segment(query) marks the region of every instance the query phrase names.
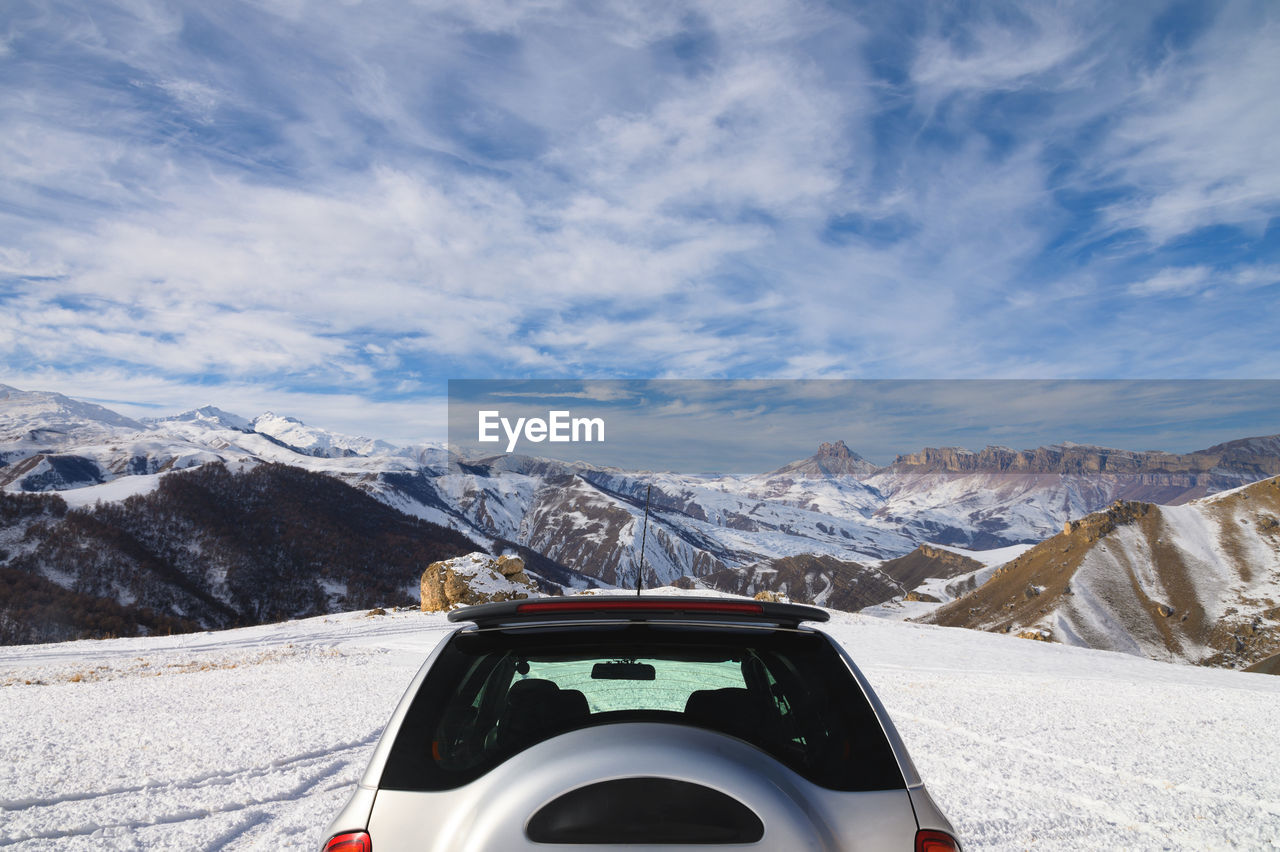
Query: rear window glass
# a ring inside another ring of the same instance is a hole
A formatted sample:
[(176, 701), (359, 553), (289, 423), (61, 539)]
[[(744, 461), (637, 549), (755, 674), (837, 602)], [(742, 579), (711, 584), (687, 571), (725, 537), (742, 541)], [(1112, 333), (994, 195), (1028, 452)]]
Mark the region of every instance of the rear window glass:
[(872, 708), (839, 655), (821, 635), (788, 631), (712, 630), (666, 625), (619, 625), (613, 628), (484, 631), (454, 634), (415, 696), (393, 746), (381, 783), (385, 789), (438, 790), (463, 786), (530, 745), (578, 728), (629, 722), (658, 722), (705, 727), (740, 738), (765, 751), (815, 783), (839, 790), (899, 789), (905, 784)]

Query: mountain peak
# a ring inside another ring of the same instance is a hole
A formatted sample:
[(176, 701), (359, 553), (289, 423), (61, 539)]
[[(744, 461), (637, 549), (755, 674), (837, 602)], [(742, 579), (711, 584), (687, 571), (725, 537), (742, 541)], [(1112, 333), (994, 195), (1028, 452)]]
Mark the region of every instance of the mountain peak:
[(833, 442), (822, 442), (814, 456), (793, 462), (777, 470), (772, 475), (795, 475), (811, 478), (848, 475), (857, 477), (868, 476), (877, 471), (877, 466), (868, 461), (853, 451), (841, 439)]
[(143, 431), (146, 427), (141, 423), (96, 404), (80, 401), (55, 392), (25, 391), (6, 385), (0, 385), (0, 441), (13, 441), (27, 438), (46, 442), (55, 436), (69, 440), (72, 435), (86, 436), (91, 433)]
[(254, 419), (250, 424), (256, 429), (259, 424), (278, 424), (282, 423), (300, 426), (306, 426), (304, 422), (296, 418), (289, 416), (279, 415), (271, 411), (267, 411)]
[(295, 418), (276, 414), (268, 411), (254, 419), (250, 425), (253, 430), (274, 439), (303, 454), (319, 457), (341, 457), (397, 454), (399, 450), (387, 442), (360, 436), (349, 436), (310, 426)]
[(154, 422), (184, 422), (197, 423), (207, 426), (220, 429), (231, 429), (239, 431), (249, 431), (251, 422), (244, 418), (211, 405), (206, 405), (199, 408), (189, 410), (173, 416), (158, 419)]
[(861, 456), (849, 449), (843, 440), (837, 440), (833, 442), (825, 442), (821, 443), (815, 458), (828, 459), (852, 459), (861, 460)]

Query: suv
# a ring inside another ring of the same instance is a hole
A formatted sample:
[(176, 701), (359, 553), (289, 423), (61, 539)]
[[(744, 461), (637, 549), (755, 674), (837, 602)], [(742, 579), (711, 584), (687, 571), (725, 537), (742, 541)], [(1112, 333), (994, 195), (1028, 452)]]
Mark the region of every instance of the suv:
[(701, 597), (583, 596), (521, 600), (475, 606), (450, 613), (449, 620), (468, 622), (442, 641), (420, 670), (391, 718), (355, 793), (331, 825), (325, 852), (384, 852), (612, 847), (696, 847), (724, 844), (771, 850), (960, 850), (952, 827), (931, 800), (887, 714), (858, 668), (834, 639), (801, 623), (828, 620), (821, 609), (791, 604)]

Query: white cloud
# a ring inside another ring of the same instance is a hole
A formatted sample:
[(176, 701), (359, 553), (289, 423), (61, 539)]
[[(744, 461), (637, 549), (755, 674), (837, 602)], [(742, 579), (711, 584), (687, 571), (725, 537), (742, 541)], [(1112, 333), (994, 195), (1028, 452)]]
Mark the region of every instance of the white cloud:
[(213, 121), (213, 113), (225, 97), (224, 93), (197, 81), (186, 79), (170, 79), (159, 81), (157, 85), (196, 117), (200, 123), (209, 124)]
[[(867, 65), (881, 35), (868, 9), (851, 16), (816, 4), (756, 0), (729, 4), (429, 3), (363, 7), (300, 2), (190, 6), (132, 3), (119, 15), (48, 9), (44, 25), (66, 52), (0, 95), (0, 174), (5, 180), (0, 275), (7, 275), (0, 353), (11, 364), (119, 364), (119, 377), (167, 376), (172, 388), (210, 376), (232, 388), (330, 385), (329, 391), (361, 397), (439, 384), (446, 373), (569, 375), (1084, 375), (1191, 361), (1161, 344), (1197, 320), (1151, 313), (1177, 301), (1143, 297), (1269, 286), (1275, 273), (1262, 266), (1169, 258), (1125, 264), (1127, 278), (1108, 277), (1111, 256), (1132, 261), (1132, 245), (1052, 274), (1035, 265), (1047, 251), (1135, 227), (1161, 243), (1202, 224), (1225, 222), (1257, 229), (1276, 197), (1275, 27), (1244, 28), (1228, 14), (1210, 35), (1137, 81), (1132, 43), (1148, 15), (1085, 5), (982, 6), (959, 27), (944, 27), (932, 9), (918, 45), (903, 36), (905, 82), (888, 83)], [(1083, 236), (1054, 193), (1125, 187), (1130, 196)], [(891, 237), (821, 238), (830, 220), (890, 222)], [(984, 113), (993, 93), (1035, 97), (1026, 117)], [(686, 68), (674, 59), (672, 39), (696, 35), (699, 54)], [(1205, 370), (1230, 370), (1212, 351), (1216, 332), (1196, 351)], [(94, 62), (127, 69), (128, 85), (111, 87)], [(1065, 146), (1076, 170), (1065, 180), (1052, 171)], [(1083, 127), (1097, 138), (1071, 147)]]
[(1280, 90), (1280, 21), (1255, 21), (1246, 15), (1232, 14), (1229, 6), (1211, 31), (1185, 53), (1173, 54), (1134, 94), (1109, 144), (1102, 150), (1106, 161), (1098, 167), (1113, 170), (1134, 189), (1134, 197), (1109, 210), (1113, 228), (1141, 228), (1157, 246), (1204, 226), (1233, 225), (1258, 234), (1280, 209), (1280, 111), (1275, 108), (1275, 92)]
[[(103, 358), (150, 370), (253, 376), (332, 369), (338, 382), (367, 381), (369, 364), (384, 370), (436, 354), (523, 369), (552, 370), (571, 364), (608, 371), (644, 358), (655, 371), (722, 373), (767, 339), (727, 338), (703, 326), (763, 306), (757, 297), (736, 308), (722, 287), (706, 283), (729, 261), (771, 241), (769, 225), (733, 219), (739, 211), (814, 218), (838, 186), (842, 123), (850, 102), (826, 90), (783, 41), (823, 22), (774, 4), (745, 4), (732, 13), (711, 7), (717, 26), (741, 36), (705, 80), (676, 80), (657, 91), (643, 112), (598, 110), (583, 135), (564, 133), (546, 160), (515, 175), (458, 170), (428, 161), (328, 173), (321, 182), (293, 187), (177, 164), (169, 147), (134, 138), (113, 152), (84, 128), (62, 128), (63, 154), (31, 158), (33, 183), (95, 187), (115, 208), (110, 214), (72, 228), (41, 227), (7, 255), (61, 273), (51, 286), (26, 287), (10, 345), (70, 362)], [(225, 67), (196, 82), (158, 40), (130, 33), (131, 58), (202, 124), (226, 101), (244, 106), (246, 93), (230, 91)], [(411, 109), (413, 79), (395, 75), (394, 51), (355, 54), (349, 67), (356, 95), (371, 94), (372, 113), (410, 136), (429, 125)], [(460, 10), (502, 30), (508, 15), (525, 15), (542, 27), (555, 16), (526, 4), (497, 4)], [(682, 26), (674, 8), (631, 40), (639, 51)], [(124, 157), (148, 174), (144, 198), (112, 176)], [(335, 118), (303, 87), (294, 92), (306, 119), (326, 123)], [(385, 37), (359, 25), (333, 33), (351, 48)], [(574, 178), (555, 192), (530, 191), (547, 179), (534, 173), (562, 168)], [(385, 352), (364, 350), (366, 336), (376, 335)], [(786, 323), (785, 306), (774, 303), (771, 321)], [(431, 131), (429, 142), (452, 145)]]
[[(1072, 73), (1063, 78), (1062, 73), (1089, 46), (1090, 38), (1081, 28), (1082, 9), (1067, 10), (1050, 4), (1020, 4), (1016, 9), (989, 4), (964, 25), (961, 34), (930, 32), (920, 39), (911, 71), (912, 82), (922, 90), (922, 98), (931, 105), (952, 93), (1005, 91), (1035, 84), (1059, 87), (1072, 78)], [(1048, 72), (1055, 72), (1054, 80), (1045, 79)]]
[(36, 277), (46, 278), (57, 277), (65, 274), (65, 266), (54, 257), (40, 262), (33, 260), (29, 252), (20, 249), (0, 247), (0, 276), (17, 278)]
[(744, 58), (710, 79), (688, 84), (644, 115), (608, 115), (598, 123), (598, 136), (581, 149), (558, 152), (559, 160), (585, 166), (591, 186), (646, 218), (657, 216), (670, 204), (738, 208), (752, 207), (779, 215), (810, 215), (839, 188), (841, 164), (849, 152), (841, 136), (846, 116), (859, 105), (855, 92), (840, 98), (820, 87), (795, 63), (772, 58)]
[(1250, 290), (1280, 284), (1280, 265), (1250, 265), (1235, 270), (1233, 276), (1233, 283), (1238, 287), (1245, 290)]
[(1211, 270), (1205, 265), (1164, 269), (1146, 280), (1132, 284), (1128, 288), (1130, 293), (1137, 295), (1186, 295), (1201, 290), (1211, 274)]
[(1246, 291), (1280, 284), (1280, 267), (1273, 265), (1246, 265), (1228, 269), (1218, 270), (1202, 265), (1165, 268), (1145, 280), (1131, 284), (1128, 289), (1130, 293), (1140, 296), (1182, 296), (1196, 294), (1212, 294), (1222, 290)]

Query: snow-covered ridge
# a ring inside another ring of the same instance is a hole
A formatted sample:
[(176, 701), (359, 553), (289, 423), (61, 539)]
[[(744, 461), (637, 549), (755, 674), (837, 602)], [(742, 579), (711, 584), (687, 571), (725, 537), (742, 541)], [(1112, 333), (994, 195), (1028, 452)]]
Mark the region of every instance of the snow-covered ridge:
[(30, 442), (60, 442), (120, 434), (146, 429), (143, 424), (98, 405), (75, 400), (60, 394), (49, 392), (27, 392), (0, 383), (0, 444)]
[(132, 420), (95, 405), (78, 402), (58, 394), (21, 391), (0, 385), (0, 487), (7, 491), (68, 492), (94, 487), (92, 500), (86, 495), (71, 495), (73, 504), (115, 499), (146, 489), (143, 485), (106, 488), (100, 487), (123, 477), (148, 476), (214, 462), (241, 465), (267, 461), (289, 464), (341, 475), (356, 475), (387, 471), (416, 470), (427, 464), (442, 464), (443, 450), (437, 447), (397, 448), (387, 442), (330, 432), (269, 413), (251, 420), (209, 405), (167, 417)]
[[(0, 488), (9, 491), (61, 491), (78, 507), (144, 492), (163, 475), (216, 461), (240, 469), (269, 461), (330, 475), (371, 494), (401, 512), (460, 531), (483, 547), (500, 538), (523, 545), (607, 583), (632, 584), (640, 567), (646, 493), (653, 486), (643, 564), (648, 584), (751, 573), (751, 591), (791, 592), (773, 566), (777, 560), (813, 556), (826, 560), (803, 580), (808, 591), (836, 588), (837, 580), (877, 582), (876, 563), (910, 553), (921, 541), (982, 551), (1054, 536), (1064, 523), (1124, 498), (1176, 502), (1210, 489), (1237, 485), (1248, 471), (1190, 475), (926, 470), (900, 464), (876, 469), (839, 441), (823, 444), (815, 455), (768, 473), (743, 476), (707, 476), (629, 471), (507, 455), (449, 469), (441, 447), (398, 448), (376, 439), (339, 435), (269, 412), (251, 420), (209, 406), (145, 423), (122, 424), (98, 410), (80, 433), (0, 444)], [(74, 420), (74, 401), (11, 390), (9, 403), (14, 411), (55, 409)], [(1247, 441), (1221, 447), (1218, 456), (1263, 445)], [(740, 582), (721, 587), (742, 592)], [(988, 448), (996, 456), (1014, 451)]]
[(253, 419), (250, 425), (254, 431), (274, 438), (289, 446), (314, 456), (330, 457), (389, 455), (401, 453), (401, 449), (387, 442), (370, 438), (348, 436), (309, 426), (294, 418), (281, 416), (271, 412), (267, 412)]
[(250, 431), (252, 427), (251, 421), (237, 415), (222, 410), (211, 405), (202, 407), (171, 416), (160, 418), (150, 418), (143, 422), (154, 424), (177, 423), (192, 423), (201, 425), (211, 429), (227, 429), (243, 431)]

